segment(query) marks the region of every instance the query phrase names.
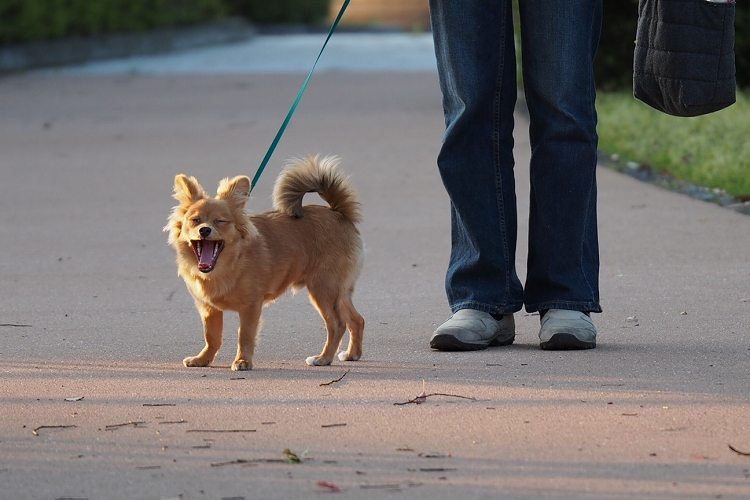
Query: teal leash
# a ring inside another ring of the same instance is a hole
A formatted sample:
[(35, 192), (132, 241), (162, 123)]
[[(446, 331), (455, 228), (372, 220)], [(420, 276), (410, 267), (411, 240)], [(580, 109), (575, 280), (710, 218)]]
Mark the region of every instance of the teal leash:
[(266, 167), (289, 123), (305, 91), (317, 64), (332, 35), (336, 29), (344, 13), (351, 0), (345, 0), (338, 14), (331, 27), (323, 45), (312, 67), (287, 115), (261, 163), (251, 183), (250, 191), (252, 191), (261, 175)]

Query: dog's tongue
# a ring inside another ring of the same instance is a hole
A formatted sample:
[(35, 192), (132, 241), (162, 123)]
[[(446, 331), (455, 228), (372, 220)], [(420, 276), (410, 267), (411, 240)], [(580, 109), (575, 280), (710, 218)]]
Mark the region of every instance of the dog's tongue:
[(201, 245), (202, 245), (200, 257), (199, 262), (199, 267), (203, 269), (210, 268), (212, 264), (215, 246), (217, 242), (210, 240), (202, 240)]

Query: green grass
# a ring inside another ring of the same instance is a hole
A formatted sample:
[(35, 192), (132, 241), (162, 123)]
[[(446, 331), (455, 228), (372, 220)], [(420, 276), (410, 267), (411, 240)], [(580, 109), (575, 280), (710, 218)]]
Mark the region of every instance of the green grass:
[(701, 186), (721, 189), (742, 200), (750, 200), (750, 119), (750, 93), (738, 94), (737, 103), (721, 111), (700, 117), (682, 118), (666, 115), (636, 100), (627, 92), (619, 93), (600, 92), (597, 97), (599, 148), (602, 152), (619, 155), (619, 166), (630, 160), (647, 165), (657, 173), (665, 173), (681, 180)]

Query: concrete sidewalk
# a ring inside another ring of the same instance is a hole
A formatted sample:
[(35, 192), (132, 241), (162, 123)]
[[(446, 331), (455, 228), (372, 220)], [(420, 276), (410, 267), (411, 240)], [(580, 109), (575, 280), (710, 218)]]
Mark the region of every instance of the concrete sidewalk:
[[(202, 347), (201, 323), (184, 284), (177, 278), (173, 253), (162, 230), (170, 209), (174, 174), (193, 174), (211, 191), (225, 175), (253, 174), (305, 77), (304, 72), (212, 74), (98, 74), (29, 73), (0, 79), (0, 206), (2, 235), (0, 332), (0, 498), (195, 499), (318, 497), (339, 488), (341, 498), (747, 498), (750, 494), (750, 459), (730, 450), (750, 451), (748, 412), (750, 396), (750, 217), (653, 187), (603, 168), (599, 172), (602, 313), (594, 318), (601, 334), (597, 349), (583, 352), (548, 352), (538, 349), (538, 317), (519, 313), (516, 344), (472, 353), (432, 353), (427, 344), (431, 331), (450, 314), (442, 287), (450, 243), (448, 202), (434, 165), (444, 128), (436, 73), (323, 71), (315, 77), (248, 206), (251, 211), (269, 210), (271, 186), (284, 158), (310, 153), (338, 154), (359, 189), (364, 208), (367, 260), (354, 300), (367, 322), (363, 361), (312, 368), (303, 362), (323, 345), (324, 326), (302, 292), (268, 307), (253, 371), (231, 372), (237, 316), (227, 314), (224, 347), (212, 369), (186, 369), (180, 361)], [(524, 275), (529, 149), (526, 118), (517, 115), (517, 177), (520, 214), (519, 272)], [(424, 390), (457, 396), (432, 396), (423, 404), (398, 405)], [(287, 462), (284, 448), (305, 456), (301, 463)]]
[[(168, 54), (147, 55), (101, 61), (94, 61), (80, 65), (42, 70), (46, 73), (99, 75), (106, 74), (225, 74), (309, 72), (326, 38), (326, 32), (290, 35), (278, 34), (258, 35), (249, 40), (225, 45), (211, 46)], [(400, 33), (338, 32), (329, 41), (316, 68), (316, 74), (327, 72), (381, 72), (386, 71), (409, 72), (437, 71), (431, 33)]]

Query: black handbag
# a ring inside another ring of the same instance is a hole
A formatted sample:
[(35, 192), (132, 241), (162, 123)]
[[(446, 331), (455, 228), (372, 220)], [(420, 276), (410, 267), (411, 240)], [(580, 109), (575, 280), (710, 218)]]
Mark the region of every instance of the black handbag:
[(736, 100), (734, 37), (735, 0), (724, 3), (708, 0), (639, 0), (638, 20), (634, 58), (633, 92), (635, 97), (656, 109), (674, 116), (697, 116), (717, 111), (733, 104)]

